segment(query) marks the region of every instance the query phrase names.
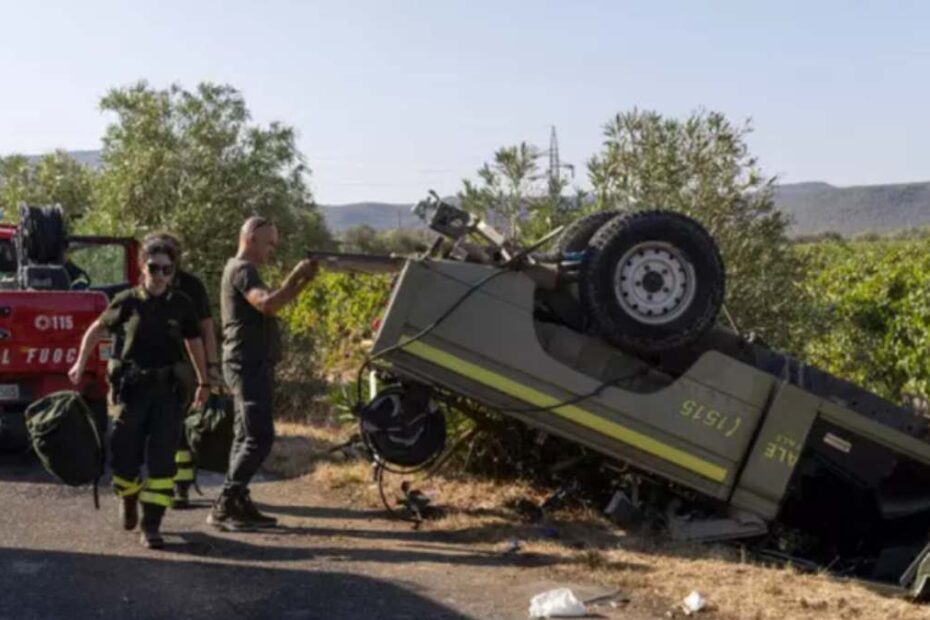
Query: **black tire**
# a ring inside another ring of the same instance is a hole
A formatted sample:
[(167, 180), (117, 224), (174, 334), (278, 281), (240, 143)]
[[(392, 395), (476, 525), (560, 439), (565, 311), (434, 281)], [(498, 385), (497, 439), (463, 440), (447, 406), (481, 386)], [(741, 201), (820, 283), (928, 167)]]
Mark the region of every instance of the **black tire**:
[(64, 253), (67, 241), (67, 233), (62, 210), (58, 205), (41, 207), (23, 205), (20, 209), (20, 219), (23, 250), (26, 257), (30, 262), (40, 264), (61, 264), (64, 260)]
[(382, 459), (391, 464), (403, 467), (417, 467), (433, 459), (445, 448), (446, 434), (446, 424), (445, 417), (432, 400), (429, 388), (418, 384), (413, 386), (398, 385), (384, 388), (360, 411), (360, 429), (370, 448)]
[(610, 210), (591, 213), (570, 223), (560, 235), (557, 244), (557, 251), (562, 254), (572, 252), (580, 252), (586, 249), (590, 241), (600, 228), (615, 218), (621, 216), (623, 212), (616, 210)]
[(562, 231), (557, 240), (555, 249), (551, 252), (535, 257), (544, 262), (559, 262), (566, 253), (582, 252), (586, 249), (589, 242), (594, 235), (603, 225), (624, 213), (618, 210), (609, 210), (591, 213), (573, 221)]
[(601, 336), (621, 348), (642, 354), (652, 354), (670, 351), (686, 346), (702, 336), (714, 323), (723, 301), (725, 289), (725, 272), (719, 249), (710, 234), (694, 220), (682, 214), (662, 211), (643, 211), (616, 218), (601, 227), (590, 241), (581, 269), (580, 292), (582, 303)]

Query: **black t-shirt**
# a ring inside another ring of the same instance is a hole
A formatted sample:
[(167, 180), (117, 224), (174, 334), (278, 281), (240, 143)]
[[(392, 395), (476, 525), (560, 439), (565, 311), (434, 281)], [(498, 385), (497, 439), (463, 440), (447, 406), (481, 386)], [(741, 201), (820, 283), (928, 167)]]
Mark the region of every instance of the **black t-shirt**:
[(141, 285), (117, 294), (101, 317), (101, 322), (111, 333), (116, 334), (122, 350), (115, 353), (124, 361), (133, 362), (143, 369), (159, 368), (171, 365), (183, 360), (183, 340), (201, 337), (200, 328), (192, 302), (184, 293), (170, 289), (158, 297), (151, 296)]
[(183, 270), (178, 270), (176, 274), (172, 285), (189, 297), (193, 305), (198, 321), (202, 321), (211, 318), (212, 315), (208, 296), (203, 282), (198, 278), (192, 274)]
[(261, 314), (245, 297), (250, 290), (257, 288), (266, 288), (255, 265), (248, 261), (235, 257), (228, 260), (224, 269), (221, 282), (221, 311), (224, 337), (223, 348), (224, 360), (244, 364), (254, 364), (264, 362), (276, 363), (280, 358), (280, 331), (276, 318)]

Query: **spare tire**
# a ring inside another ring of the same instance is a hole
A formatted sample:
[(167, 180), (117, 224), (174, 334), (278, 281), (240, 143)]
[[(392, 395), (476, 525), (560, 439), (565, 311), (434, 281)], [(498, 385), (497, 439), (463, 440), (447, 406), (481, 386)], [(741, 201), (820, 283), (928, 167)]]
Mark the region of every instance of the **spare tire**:
[(593, 236), (603, 225), (624, 213), (618, 210), (608, 210), (591, 213), (569, 223), (557, 238), (555, 250), (544, 254), (535, 255), (534, 258), (543, 262), (560, 262), (566, 253), (583, 252), (587, 247), (588, 243)]
[(20, 210), (20, 232), (22, 245), (25, 258), (30, 262), (38, 264), (63, 264), (67, 240), (67, 232), (61, 207), (57, 205), (40, 207), (21, 205)]
[(581, 269), (580, 296), (585, 309), (602, 337), (622, 348), (641, 354), (654, 354), (687, 346), (712, 328), (723, 301), (725, 289), (725, 271), (718, 247), (709, 233), (696, 221), (682, 214), (662, 211), (643, 211), (619, 217), (602, 226), (590, 241)]

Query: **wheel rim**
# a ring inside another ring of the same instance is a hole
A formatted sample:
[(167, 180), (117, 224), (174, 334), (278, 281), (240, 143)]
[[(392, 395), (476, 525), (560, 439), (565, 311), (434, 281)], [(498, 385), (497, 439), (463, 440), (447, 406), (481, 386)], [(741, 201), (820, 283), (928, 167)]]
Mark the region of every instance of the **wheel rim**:
[(659, 241), (647, 241), (634, 246), (625, 253), (617, 263), (614, 274), (614, 290), (619, 305), (628, 315), (645, 324), (660, 325), (674, 321), (687, 311), (694, 299), (696, 279), (694, 267), (679, 249), (670, 244)]

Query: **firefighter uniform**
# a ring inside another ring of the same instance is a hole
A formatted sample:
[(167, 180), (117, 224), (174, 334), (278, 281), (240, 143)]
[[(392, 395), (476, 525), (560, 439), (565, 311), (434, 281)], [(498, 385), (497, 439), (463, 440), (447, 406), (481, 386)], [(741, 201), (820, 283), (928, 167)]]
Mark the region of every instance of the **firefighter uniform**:
[[(192, 303), (185, 294), (170, 289), (156, 298), (140, 286), (121, 293), (115, 297), (100, 319), (103, 324), (121, 342), (120, 350), (114, 352), (118, 358), (111, 375), (117, 407), (110, 444), (114, 489), (121, 498), (137, 497), (143, 508), (142, 529), (158, 528), (166, 508), (171, 507), (175, 472), (175, 456), (181, 424), (177, 374), (184, 350), (183, 340), (200, 337), (200, 329)], [(145, 463), (148, 477), (143, 481), (141, 470)]]
[[(174, 480), (175, 497), (186, 502), (188, 488), (195, 479), (193, 456), (187, 441), (183, 426), (183, 420), (190, 408), (196, 388), (196, 374), (188, 358), (182, 349), (183, 364), (179, 366), (179, 388), (181, 420), (178, 448), (174, 458), (177, 470)], [(188, 272), (178, 269), (173, 282), (174, 289), (182, 292), (191, 300), (198, 324), (212, 316), (206, 289), (201, 280)]]

